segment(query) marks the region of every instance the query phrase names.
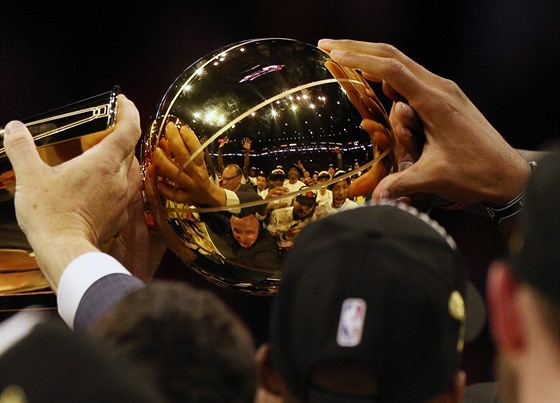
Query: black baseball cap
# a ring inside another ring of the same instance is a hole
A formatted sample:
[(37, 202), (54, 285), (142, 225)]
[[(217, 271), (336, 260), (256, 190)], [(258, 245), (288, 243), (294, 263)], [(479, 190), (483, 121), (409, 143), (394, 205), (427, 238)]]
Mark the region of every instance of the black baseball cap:
[(298, 172), (300, 176), (303, 176), (303, 170), (298, 165), (294, 163), (290, 166), (290, 170), (291, 168), (295, 168)]
[(306, 187), (302, 187), (300, 190), (301, 193), (298, 194), (295, 199), (298, 202), (302, 204), (315, 205), (317, 204), (316, 197), (317, 199), (317, 193), (313, 190), (309, 189)]
[(267, 178), (271, 180), (280, 179), (285, 179), (285, 173), (282, 169), (278, 168), (272, 170)]
[(329, 173), (326, 171), (322, 171), (318, 173), (318, 179), (324, 178), (329, 179), (331, 178)]
[[(281, 283), (273, 305), (270, 331), (273, 360), (283, 379), (296, 397), (309, 402), (403, 402), (422, 401), (437, 395), (450, 385), (459, 365), (466, 333), (474, 337), (484, 326), (485, 312), (481, 296), (468, 282), (466, 268), (452, 238), (446, 234), (445, 230), (426, 215), (402, 204), (384, 202), (341, 212), (309, 224), (298, 236), (284, 263)], [(330, 362), (354, 363), (370, 372), (377, 381), (378, 393), (369, 397), (334, 394), (319, 387), (310, 380), (315, 366)]]
[(528, 185), (524, 209), (521, 213), (519, 231), (515, 233), (509, 244), (512, 264), (515, 275), (518, 279), (526, 282), (543, 294), (560, 303), (560, 176), (560, 144), (556, 144), (539, 162)]

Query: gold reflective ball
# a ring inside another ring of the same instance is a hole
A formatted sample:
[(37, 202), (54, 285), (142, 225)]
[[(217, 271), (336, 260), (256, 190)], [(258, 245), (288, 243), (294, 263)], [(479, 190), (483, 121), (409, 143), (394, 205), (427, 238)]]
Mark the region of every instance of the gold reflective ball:
[[(296, 230), (275, 225), (275, 232), (269, 228), (272, 211), (279, 209), (295, 209), (300, 200), (305, 205), (324, 186), (313, 182), (313, 174), (327, 170), (331, 163), (336, 168), (341, 164), (349, 180), (371, 167), (376, 155), (372, 134), (361, 128), (363, 119), (371, 119), (392, 143), (392, 134), (386, 113), (370, 86), (356, 71), (339, 66), (324, 52), (315, 46), (292, 39), (268, 38), (243, 41), (219, 49), (193, 63), (175, 81), (162, 98), (152, 119), (152, 124), (142, 139), (141, 152), (147, 210), (158, 231), (187, 266), (215, 284), (259, 295), (268, 295), (275, 292), (280, 282), (282, 261), (289, 249), (285, 241), (297, 237)], [(298, 199), (299, 189), (293, 189), (281, 196), (264, 199), (256, 193), (248, 197), (239, 193), (256, 184), (258, 173), (272, 191), (271, 178), (288, 181), (294, 175), (306, 188), (304, 197)], [(208, 188), (222, 186), (238, 197), (218, 205), (202, 202)], [(193, 191), (196, 181), (207, 186)], [(236, 166), (245, 172), (239, 175)]]

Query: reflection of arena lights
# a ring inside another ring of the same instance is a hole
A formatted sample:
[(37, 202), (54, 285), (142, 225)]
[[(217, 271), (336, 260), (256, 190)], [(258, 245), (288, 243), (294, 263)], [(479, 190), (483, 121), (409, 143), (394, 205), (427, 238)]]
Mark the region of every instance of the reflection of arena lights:
[(204, 113), (198, 112), (192, 113), (195, 120), (199, 119), (203, 119), (206, 124), (215, 125), (213, 126), (223, 125), (226, 121), (225, 115), (218, 110), (214, 109)]
[[(292, 143), (282, 144), (270, 149), (266, 148), (259, 152), (255, 152), (251, 155), (255, 157), (265, 157), (269, 155), (283, 154), (288, 153), (299, 152), (303, 153), (316, 152), (324, 154), (331, 152), (334, 147), (341, 147), (342, 152), (363, 151), (367, 148), (371, 148), (372, 144), (362, 144), (349, 142), (344, 148), (341, 143), (322, 142), (319, 144), (315, 143), (307, 144)], [(223, 157), (244, 157), (244, 153), (242, 152), (223, 153)], [(217, 153), (211, 153), (211, 155), (217, 156)]]

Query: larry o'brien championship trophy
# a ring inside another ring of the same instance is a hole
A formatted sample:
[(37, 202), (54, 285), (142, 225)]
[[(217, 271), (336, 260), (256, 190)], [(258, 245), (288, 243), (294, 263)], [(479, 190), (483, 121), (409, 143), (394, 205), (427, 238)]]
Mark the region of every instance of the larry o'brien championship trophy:
[[(291, 199), (299, 194), (311, 192), (370, 170), (379, 170), (384, 175), (396, 168), (393, 148), (381, 152), (373, 141), (374, 133), (362, 129), (362, 120), (369, 119), (374, 131), (384, 134), (392, 145), (394, 140), (387, 113), (371, 87), (357, 71), (343, 67), (332, 61), (327, 53), (312, 45), (291, 39), (267, 38), (242, 41), (219, 49), (193, 63), (172, 84), (162, 98), (142, 139), (139, 158), (141, 162), (148, 223), (164, 238), (168, 246), (187, 266), (214, 284), (257, 295), (274, 294), (280, 282), (282, 261), (287, 251), (281, 250), (273, 243), (264, 244), (264, 237), (270, 236), (265, 228), (267, 205), (280, 199)], [(181, 174), (188, 171), (191, 163), (203, 166), (212, 186), (220, 186), (221, 166), (231, 164), (245, 166), (249, 157), (249, 164), (267, 175), (280, 166), (286, 173), (293, 164), (303, 164), (308, 172), (320, 171), (336, 160), (334, 149), (343, 156), (345, 174), (320, 185), (311, 184), (305, 188), (274, 198), (253, 198), (249, 201), (229, 200), (226, 205), (211, 206), (186, 203), (182, 197)], [(259, 215), (256, 242), (245, 248), (236, 243), (231, 224), (232, 220), (252, 214), (252, 209), (265, 213)], [(189, 150), (188, 159), (176, 158), (177, 151), (171, 148), (166, 126), (171, 121), (178, 130), (187, 125), (198, 139), (196, 149), (190, 149), (192, 144), (183, 144)], [(145, 174), (151, 170), (158, 172), (153, 154), (159, 147), (176, 166), (176, 172), (167, 176)], [(90, 145), (78, 134), (75, 141), (83, 144), (82, 151)], [(173, 191), (164, 193), (157, 190), (163, 184)], [(359, 167), (354, 168), (353, 161), (360, 161)], [(108, 122), (103, 130), (110, 128), (112, 123)], [(50, 143), (37, 143), (38, 147)], [(251, 150), (245, 148), (248, 141)]]

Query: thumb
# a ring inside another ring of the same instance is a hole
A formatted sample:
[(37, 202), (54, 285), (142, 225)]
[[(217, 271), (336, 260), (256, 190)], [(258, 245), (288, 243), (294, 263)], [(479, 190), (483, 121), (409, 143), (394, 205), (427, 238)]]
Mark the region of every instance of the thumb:
[(395, 200), (401, 197), (409, 196), (423, 191), (424, 184), (421, 180), (422, 176), (416, 174), (415, 165), (403, 171), (391, 174), (383, 178), (377, 185), (372, 193), (372, 200), (377, 201), (381, 199), (391, 199)]
[(11, 121), (5, 126), (4, 133), (4, 144), (6, 151), (8, 157), (16, 175), (22, 177), (37, 170), (45, 164), (40, 158), (32, 137), (27, 127), (21, 121)]

